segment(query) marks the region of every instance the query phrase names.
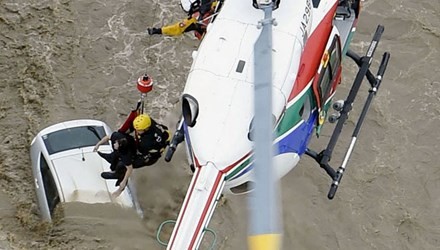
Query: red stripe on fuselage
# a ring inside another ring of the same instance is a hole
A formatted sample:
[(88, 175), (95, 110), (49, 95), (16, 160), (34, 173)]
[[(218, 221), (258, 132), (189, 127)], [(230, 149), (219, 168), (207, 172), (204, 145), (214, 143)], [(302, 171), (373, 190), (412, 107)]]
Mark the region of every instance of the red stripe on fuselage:
[(219, 184), (224, 173), (218, 172), (215, 183), (212, 189), (207, 202), (206, 201), (205, 207), (200, 218), (196, 229), (193, 235), (193, 237), (190, 244), (189, 249), (194, 249), (197, 238), (198, 232), (200, 231), (208, 211), (209, 211), (210, 205), (212, 201), (217, 190)]
[(292, 100), (296, 96), (305, 88), (315, 75), (319, 67), (322, 56), (330, 34), (332, 29), (332, 24), (334, 15), (337, 7), (337, 2), (333, 7), (332, 7), (307, 40), (304, 50), (301, 57), (300, 64), (297, 77), (292, 91), (289, 96), (288, 101)]
[[(200, 170), (199, 170), (195, 178), (194, 182), (192, 182), (192, 186), (189, 187), (190, 192), (188, 193), (187, 202), (185, 203), (185, 207), (181, 208), (183, 209), (179, 222), (177, 222), (177, 226), (178, 225), (175, 231), (175, 232), (173, 239), (169, 242), (171, 242), (171, 250), (175, 240), (176, 236), (178, 233), (179, 227), (180, 229), (181, 222), (183, 219), (185, 215), (186, 210), (193, 191), (194, 190), (194, 186), (196, 183), (199, 176)], [(195, 156), (194, 156), (196, 167), (200, 167), (200, 166)]]
[[(239, 163), (249, 156), (251, 152), (249, 152), (237, 161), (227, 167), (223, 170), (218, 173), (213, 189), (212, 189), (209, 197), (199, 221), (198, 225), (195, 231), (190, 245), (190, 250), (192, 246), (193, 247), (196, 242), (198, 233), (201, 229), (202, 225), (210, 206), (209, 205), (214, 197), (222, 176), (229, 171), (235, 167)], [(188, 194), (187, 201), (182, 209), (183, 211), (179, 221), (173, 238), (170, 242), (171, 242), (171, 249), (173, 245), (180, 226), (183, 219), (194, 189), (194, 186), (199, 176), (200, 171), (199, 169), (196, 176), (194, 181), (190, 187), (190, 191)], [(197, 158), (194, 154), (193, 157), (195, 161), (196, 168), (201, 168), (200, 164)]]
[(223, 170), (220, 172), (226, 173), (228, 172), (236, 166), (237, 166), (237, 164), (244, 160), (246, 158), (252, 153), (250, 152), (249, 152), (237, 161), (227, 167)]

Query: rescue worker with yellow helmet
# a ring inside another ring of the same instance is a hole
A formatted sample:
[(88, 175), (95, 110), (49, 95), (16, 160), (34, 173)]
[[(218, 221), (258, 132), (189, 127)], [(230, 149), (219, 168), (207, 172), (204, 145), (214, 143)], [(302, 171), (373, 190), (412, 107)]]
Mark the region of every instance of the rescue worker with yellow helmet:
[(147, 30), (149, 35), (158, 34), (166, 35), (171, 36), (176, 36), (181, 35), (186, 32), (194, 31), (197, 38), (201, 40), (203, 36), (206, 31), (207, 22), (203, 22), (203, 19), (212, 14), (216, 8), (218, 0), (181, 0), (181, 6), (184, 11), (188, 14), (188, 17), (180, 21), (173, 24), (164, 26), (160, 28), (148, 28)]
[(170, 133), (168, 129), (165, 125), (160, 124), (153, 120), (149, 115), (145, 114), (140, 114), (135, 118), (133, 122), (133, 126), (136, 132), (137, 140), (137, 156), (134, 161), (134, 168), (138, 168), (144, 166), (148, 166), (154, 164), (161, 157), (162, 153), (168, 144), (171, 138)]
[[(116, 198), (123, 192), (133, 171), (133, 169), (149, 166), (157, 162), (167, 145), (168, 145), (171, 138), (168, 129), (165, 125), (159, 124), (146, 114), (140, 114), (134, 119), (132, 124), (134, 129), (136, 132), (136, 148), (133, 156), (129, 159), (127, 161), (131, 159), (132, 164), (124, 166), (123, 162), (118, 162), (116, 169), (111, 169), (112, 171), (108, 172), (104, 172), (100, 175), (105, 179), (118, 179), (117, 183), (118, 189), (112, 193), (112, 197)], [(121, 132), (117, 132), (126, 136), (131, 136)], [(96, 150), (100, 146), (97, 143)], [(102, 154), (99, 154), (104, 158)]]

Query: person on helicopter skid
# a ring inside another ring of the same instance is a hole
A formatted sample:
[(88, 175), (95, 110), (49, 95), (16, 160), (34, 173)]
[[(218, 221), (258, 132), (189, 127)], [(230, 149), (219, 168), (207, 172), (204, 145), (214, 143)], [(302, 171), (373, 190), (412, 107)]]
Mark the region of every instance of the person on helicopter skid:
[(194, 31), (196, 37), (200, 40), (202, 39), (206, 31), (206, 27), (210, 20), (208, 17), (212, 16), (217, 9), (218, 0), (181, 0), (181, 6), (184, 11), (189, 16), (181, 21), (180, 21), (173, 24), (164, 26), (160, 28), (153, 27), (147, 29), (149, 35), (160, 34), (170, 36), (177, 36), (187, 32)]

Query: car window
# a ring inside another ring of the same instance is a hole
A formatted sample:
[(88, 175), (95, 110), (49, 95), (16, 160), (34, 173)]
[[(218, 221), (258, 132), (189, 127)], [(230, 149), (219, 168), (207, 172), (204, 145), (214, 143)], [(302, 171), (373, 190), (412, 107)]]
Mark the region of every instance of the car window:
[(77, 127), (65, 129), (50, 133), (42, 136), (44, 142), (49, 154), (53, 154), (59, 152), (72, 149), (93, 146), (106, 135), (103, 126), (83, 126), (81, 127)]
[(40, 156), (40, 169), (43, 181), (44, 189), (47, 202), (49, 209), (52, 215), (55, 208), (55, 207), (59, 202), (60, 201), (58, 193), (54, 179), (52, 174), (47, 163), (47, 162), (42, 154)]

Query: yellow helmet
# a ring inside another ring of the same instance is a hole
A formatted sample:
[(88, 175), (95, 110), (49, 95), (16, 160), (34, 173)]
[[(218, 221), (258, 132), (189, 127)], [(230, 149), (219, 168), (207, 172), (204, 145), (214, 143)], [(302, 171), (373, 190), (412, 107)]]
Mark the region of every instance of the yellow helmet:
[(148, 130), (151, 125), (151, 119), (148, 115), (144, 114), (140, 114), (135, 118), (133, 122), (133, 127), (134, 125), (135, 130)]

